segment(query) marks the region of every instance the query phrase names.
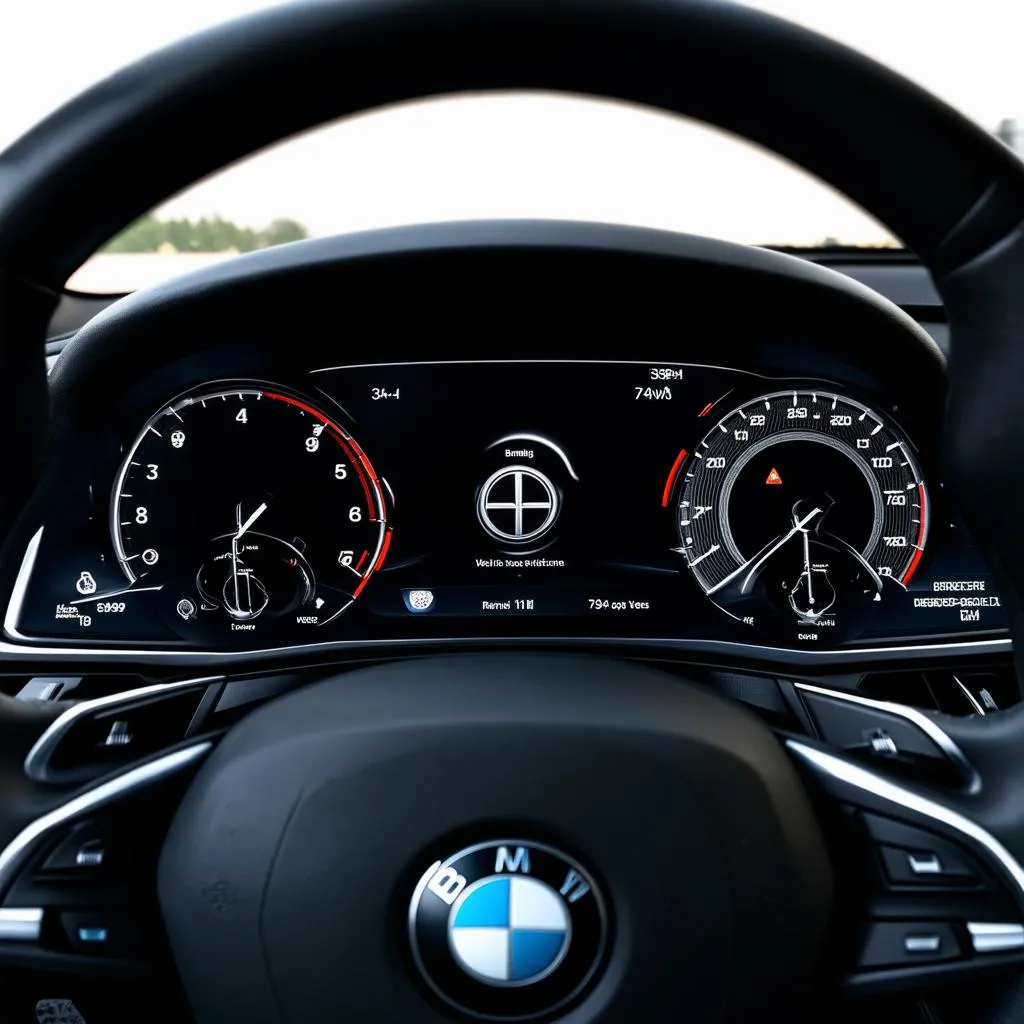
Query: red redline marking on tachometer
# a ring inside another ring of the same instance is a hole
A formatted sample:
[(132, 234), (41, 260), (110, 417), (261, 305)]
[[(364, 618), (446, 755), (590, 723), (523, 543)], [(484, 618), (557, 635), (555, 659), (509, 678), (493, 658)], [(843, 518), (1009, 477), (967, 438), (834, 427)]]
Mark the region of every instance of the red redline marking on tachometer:
[(311, 414), (321, 421), (328, 425), (334, 426), (322, 412), (307, 404), (297, 399), (277, 393), (265, 391), (262, 394), (270, 399), (275, 400), (282, 401), (297, 407)]
[(361, 592), (377, 569), (383, 564), (389, 548), (391, 540), (392, 531), (388, 529), (385, 534), (385, 537), (379, 554), (374, 564), (368, 569), (360, 583), (352, 594), (353, 600), (359, 597)]
[(364, 550), (357, 563), (355, 568), (357, 572), (362, 568), (363, 563), (369, 556), (369, 550)]
[(900, 582), (906, 586), (916, 571), (923, 554), (923, 544), (926, 531), (927, 511), (927, 499), (923, 484), (918, 483), (919, 508), (920, 520), (915, 553), (907, 570)]
[(710, 412), (713, 407), (715, 403), (712, 402), (707, 404), (701, 411), (698, 415), (699, 418), (704, 417)]
[(662, 503), (662, 507), (668, 507), (676, 476), (682, 463), (688, 454), (687, 450), (684, 448), (680, 450), (673, 464), (667, 479), (663, 493)]
[[(307, 412), (331, 428), (334, 439), (347, 454), (352, 463), (366, 498), (368, 516), (372, 517), (375, 503), (364, 473), (372, 479), (377, 492), (381, 493), (380, 483), (369, 461), (353, 438), (346, 438), (340, 428), (317, 409), (298, 399), (278, 393), (264, 391), (260, 393), (269, 399), (281, 401), (299, 408)], [(385, 511), (381, 508), (382, 516)]]

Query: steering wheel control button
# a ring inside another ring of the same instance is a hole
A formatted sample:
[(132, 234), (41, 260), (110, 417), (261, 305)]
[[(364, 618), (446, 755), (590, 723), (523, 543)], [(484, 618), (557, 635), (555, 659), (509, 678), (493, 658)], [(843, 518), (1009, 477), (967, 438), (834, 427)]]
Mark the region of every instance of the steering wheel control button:
[(138, 955), (142, 950), (142, 935), (137, 919), (131, 913), (114, 911), (69, 911), (61, 914), (61, 924), (68, 941), (73, 950), (82, 954), (127, 957)]
[(205, 682), (176, 691), (153, 693), (104, 707), (100, 700), (96, 709), (78, 714), (48, 738), (41, 760), (35, 749), (29, 755), (37, 778), (40, 774), (47, 781), (79, 781), (93, 777), (103, 772), (152, 755), (183, 740), (196, 717), (207, 688)]
[(107, 838), (97, 823), (85, 823), (72, 830), (56, 847), (43, 863), (42, 868), (43, 872), (75, 872), (81, 874), (94, 874), (110, 866), (110, 859)]
[(862, 947), (859, 963), (861, 969), (903, 968), (916, 965), (941, 962), (960, 958), (962, 954), (961, 946), (952, 926), (944, 922), (877, 922), (870, 925)]
[(926, 886), (959, 885), (981, 882), (978, 875), (965, 861), (947, 848), (940, 853), (933, 849), (911, 850), (883, 845), (880, 850), (888, 879), (894, 884)]
[(930, 932), (925, 934), (909, 935), (904, 939), (904, 948), (907, 953), (938, 954), (941, 950), (942, 938), (940, 934)]
[(905, 770), (922, 771), (949, 781), (960, 781), (960, 770), (940, 747), (923, 729), (907, 718), (857, 701), (827, 696), (799, 687), (799, 692), (823, 739), (851, 756), (859, 757), (876, 765)]
[(1024, 925), (1012, 923), (984, 923), (968, 922), (967, 927), (975, 954), (989, 954), (1024, 950)]
[(521, 1020), (549, 1014), (578, 997), (597, 974), (607, 942), (606, 907), (593, 879), (575, 860), (548, 846), (512, 839), (476, 845), (431, 865), (421, 877), (410, 903), (409, 934), (415, 961), (428, 985), (447, 1003), (473, 1015), (502, 1020)]
[(925, 830), (877, 815), (862, 813), (861, 818), (871, 839), (876, 843), (884, 870), (885, 881), (894, 886), (937, 887), (978, 887), (987, 882), (982, 870), (967, 853), (948, 841)]
[(477, 514), (481, 525), (490, 536), (501, 543), (519, 546), (539, 541), (554, 525), (559, 514), (560, 500), (558, 489), (547, 475), (536, 468), (517, 464), (501, 468), (488, 477), (480, 489), (477, 502)]

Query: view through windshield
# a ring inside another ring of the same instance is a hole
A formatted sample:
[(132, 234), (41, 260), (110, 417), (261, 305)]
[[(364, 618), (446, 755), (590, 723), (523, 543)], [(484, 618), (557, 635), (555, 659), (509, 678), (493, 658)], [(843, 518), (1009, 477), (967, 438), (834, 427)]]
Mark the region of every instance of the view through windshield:
[[(591, 99), (531, 93), (441, 98), (375, 111), (282, 143), (229, 168), (175, 197), (116, 237), (74, 276), (70, 286), (85, 291), (127, 291), (241, 252), (303, 238), (407, 223), (492, 217), (553, 217), (651, 226), (752, 243), (782, 246), (895, 246), (900, 242), (848, 200), (801, 171), (758, 148), (694, 122), (649, 110)], [(832, 36), (874, 57), (933, 91), (1015, 148), (1024, 146), (1024, 80), (1018, 69), (1024, 13), (1004, 0), (981, 0), (955, 5), (915, 0), (756, 0), (754, 5)], [(122, 0), (91, 0), (88, 5), (41, 0), (0, 14), (0, 145), (6, 145), (60, 103), (131, 60), (186, 34), (271, 4), (255, 0), (183, 0), (169, 5), (130, 5)]]

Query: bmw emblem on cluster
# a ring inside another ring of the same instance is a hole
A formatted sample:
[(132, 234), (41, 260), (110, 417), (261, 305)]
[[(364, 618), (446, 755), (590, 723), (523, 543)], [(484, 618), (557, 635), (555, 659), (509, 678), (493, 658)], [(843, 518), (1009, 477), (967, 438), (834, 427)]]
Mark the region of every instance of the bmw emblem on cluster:
[(414, 958), (429, 985), (447, 1002), (471, 1014), (489, 1019), (516, 1020), (547, 1014), (576, 998), (595, 976), (605, 950), (607, 922), (604, 902), (592, 878), (577, 862), (551, 847), (519, 840), (504, 840), (472, 846), (430, 866), (419, 881), (410, 904), (409, 927)]

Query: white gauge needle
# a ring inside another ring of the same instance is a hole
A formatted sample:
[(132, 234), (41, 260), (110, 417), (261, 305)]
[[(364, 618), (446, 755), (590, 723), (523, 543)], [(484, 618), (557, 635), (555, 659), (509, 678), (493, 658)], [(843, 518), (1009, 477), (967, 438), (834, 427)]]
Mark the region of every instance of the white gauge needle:
[(811, 567), (809, 541), (809, 533), (804, 531), (803, 541), (804, 561), (804, 573), (807, 578), (808, 602), (810, 606), (814, 605), (812, 577), (813, 575)]
[[(238, 530), (235, 536), (236, 540), (240, 539), (250, 528), (268, 507), (265, 502), (258, 507), (246, 521), (238, 526)], [(237, 521), (240, 521), (241, 515), (241, 503), (237, 508)]]
[(741, 589), (745, 592), (750, 582), (762, 564), (799, 532), (803, 531), (814, 518), (822, 514), (822, 509), (817, 507), (800, 520), (796, 520), (792, 528), (778, 540), (740, 566), (713, 587), (706, 592), (710, 595), (716, 593), (742, 574), (747, 573)]

